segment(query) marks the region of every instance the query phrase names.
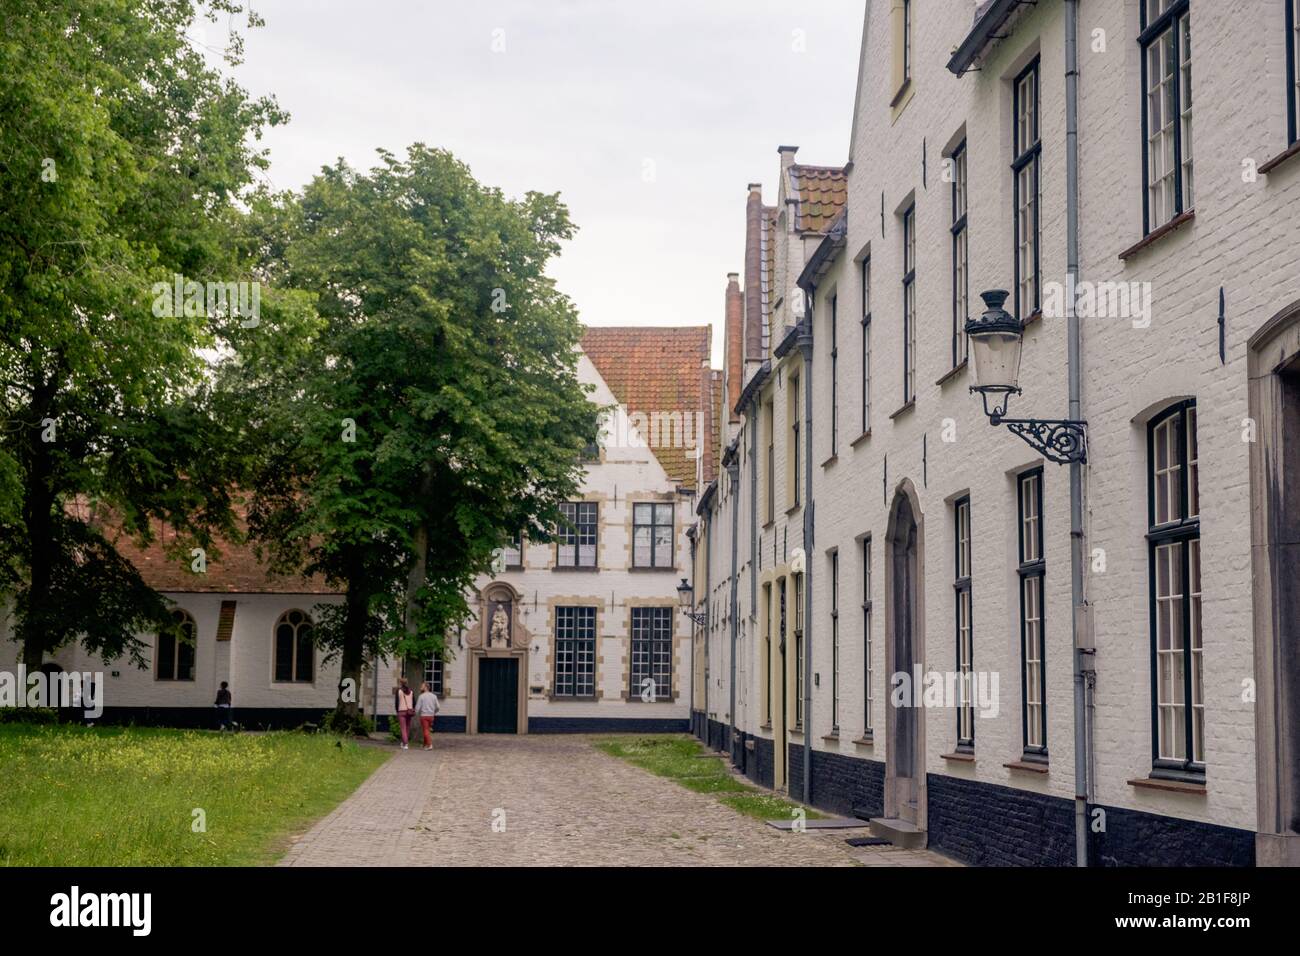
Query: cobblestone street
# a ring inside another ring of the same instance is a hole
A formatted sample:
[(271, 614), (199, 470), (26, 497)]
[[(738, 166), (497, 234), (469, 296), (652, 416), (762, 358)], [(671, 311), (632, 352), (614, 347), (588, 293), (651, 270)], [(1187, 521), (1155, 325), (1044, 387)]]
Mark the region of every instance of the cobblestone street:
[(344, 803), (292, 846), (281, 865), (554, 865), (667, 866), (681, 865), (830, 866), (873, 865), (896, 866), (954, 865), (936, 854), (885, 847), (851, 848), (844, 840), (866, 834), (866, 829), (781, 832), (728, 808), (709, 795), (696, 793), (594, 749), (589, 737), (572, 735), (507, 736), (446, 734), (437, 737), (435, 752), (400, 751)]

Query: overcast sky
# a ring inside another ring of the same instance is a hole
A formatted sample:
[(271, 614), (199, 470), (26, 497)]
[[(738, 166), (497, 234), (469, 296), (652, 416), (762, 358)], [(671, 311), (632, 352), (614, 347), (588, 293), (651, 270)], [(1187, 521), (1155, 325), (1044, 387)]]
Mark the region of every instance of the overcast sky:
[[(742, 269), (746, 183), (762, 181), (767, 202), (774, 201), (779, 144), (798, 145), (800, 162), (837, 165), (846, 161), (863, 11), (862, 0), (377, 0), (252, 0), (267, 25), (250, 33), (238, 79), (252, 94), (273, 93), (292, 120), (266, 137), (272, 161), (269, 177), (276, 188), (301, 188), (323, 164), (342, 157), (361, 170), (371, 168), (378, 146), (399, 152), (415, 140), (450, 150), (470, 166), (477, 179), (517, 196), (532, 190), (560, 192), (580, 230), (550, 270), (588, 324), (714, 324), (714, 365), (719, 363), (725, 274)], [(220, 45), (226, 27), (207, 25), (201, 41)]]

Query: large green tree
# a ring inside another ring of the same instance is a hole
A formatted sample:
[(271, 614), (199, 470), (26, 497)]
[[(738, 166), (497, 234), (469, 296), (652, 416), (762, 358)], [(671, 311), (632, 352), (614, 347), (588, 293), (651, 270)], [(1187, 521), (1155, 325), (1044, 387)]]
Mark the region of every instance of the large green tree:
[[(258, 210), (267, 236), (261, 243), (277, 282), (313, 293), (322, 327), (280, 384), (280, 410), (267, 416), (280, 423), (279, 444), (256, 483), (249, 528), (273, 556), (277, 569), (322, 575), (346, 594), (342, 604), (323, 610), (316, 641), (341, 657), (341, 691), (359, 686), (364, 659), (369, 654), (421, 657), (442, 651), (443, 634), (468, 616), (467, 592), (512, 531), (545, 535), (581, 480), (580, 452), (597, 435), (597, 415), (575, 373), (581, 326), (571, 304), (544, 271), (573, 228), (557, 196), (532, 193), (516, 201), (478, 183), (451, 154), (416, 144), (401, 158), (381, 151), (379, 165), (366, 175), (341, 162), (322, 171), (296, 202), (268, 202)], [(355, 695), (340, 693), (339, 714), (355, 716)]]
[[(176, 533), (168, 539), (178, 557), (194, 546), (212, 549), (216, 534), (234, 534), (231, 487), (248, 468), (244, 424), (222, 416), (213, 392), (210, 356), (229, 349), (232, 337), (256, 332), (232, 307), (160, 310), (155, 283), (173, 284), (175, 274), (196, 282), (249, 280), (239, 257), (240, 202), (264, 160), (253, 142), (263, 128), (284, 119), (272, 100), (250, 98), (215, 69), (189, 38), (203, 18), (229, 29), (258, 22), (230, 0), (0, 0), (0, 406), (0, 603), (12, 608), (25, 663), (37, 667), (45, 654), (75, 639), (108, 658), (126, 654), (143, 663), (137, 632), (166, 623), (165, 602), (118, 553), (112, 538), (120, 533), (146, 543), (163, 521)], [(231, 31), (226, 59), (239, 59), (239, 34)]]

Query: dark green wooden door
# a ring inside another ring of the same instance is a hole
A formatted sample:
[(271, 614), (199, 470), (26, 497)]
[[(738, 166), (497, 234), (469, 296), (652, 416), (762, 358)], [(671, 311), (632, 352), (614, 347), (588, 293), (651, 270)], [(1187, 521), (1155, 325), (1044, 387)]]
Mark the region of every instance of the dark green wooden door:
[(482, 658), (480, 662), (478, 713), (478, 731), (482, 733), (517, 733), (518, 658)]

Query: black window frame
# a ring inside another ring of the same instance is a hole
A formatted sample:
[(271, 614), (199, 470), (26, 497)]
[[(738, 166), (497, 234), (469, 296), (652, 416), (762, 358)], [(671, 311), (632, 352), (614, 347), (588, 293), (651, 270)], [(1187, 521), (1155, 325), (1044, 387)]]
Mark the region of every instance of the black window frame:
[[(599, 502), (587, 501), (569, 501), (560, 503), (561, 521), (557, 527), (556, 538), (555, 567), (559, 569), (590, 570), (599, 568), (600, 535), (599, 530)], [(592, 550), (591, 564), (581, 562), (582, 540), (584, 529), (590, 529)], [(563, 548), (573, 547), (573, 563), (567, 563), (562, 560)], [(590, 520), (584, 520), (587, 513), (591, 516)]]
[(917, 307), (915, 282), (916, 278), (916, 204), (914, 200), (902, 213), (903, 253), (903, 393), (904, 406), (915, 400), (917, 374), (915, 348)]
[[(1187, 414), (1197, 415), (1195, 398), (1173, 403), (1151, 419), (1147, 426), (1147, 500), (1148, 530), (1147, 534), (1151, 688), (1151, 721), (1152, 777), (1203, 783), (1206, 778), (1206, 762), (1194, 760), (1194, 719), (1191, 562), (1189, 556), (1191, 541), (1200, 542), (1200, 514), (1190, 515), (1190, 504), (1192, 500), (1190, 460), (1193, 438), (1187, 426)], [(1161, 758), (1160, 753), (1159, 724), (1159, 676), (1156, 567), (1158, 547), (1177, 543), (1183, 545), (1181, 567), (1184, 728), (1185, 759)], [(1180, 498), (1178, 519), (1156, 525), (1155, 464), (1155, 435), (1158, 427), (1171, 417), (1177, 417)], [(1204, 677), (1202, 672), (1202, 707)]]
[[(1013, 182), (1013, 252), (1015, 317), (1023, 322), (1041, 310), (1042, 292), (1041, 247), (1042, 236), (1041, 223), (1041, 121), (1042, 111), (1040, 58), (1036, 56), (1013, 80), (1012, 93), (1012, 146), (1013, 160), (1011, 165)], [(1020, 215), (1021, 202), (1020, 187), (1021, 172), (1032, 165), (1034, 225), (1033, 223), (1034, 301), (1027, 312), (1021, 297), (1023, 281), (1020, 259), (1021, 238)], [(1034, 107), (1032, 143), (1020, 143), (1021, 83), (1032, 74)]]
[[(675, 542), (675, 507), (672, 501), (633, 501), (632, 506), (632, 538), (631, 559), (633, 568), (659, 570), (676, 568)], [(650, 528), (650, 564), (637, 563), (637, 528)], [(668, 529), (669, 564), (659, 563), (656, 554), (656, 546), (655, 531), (664, 527)], [(650, 508), (651, 520), (649, 524), (637, 522), (637, 512), (644, 508)], [(669, 520), (666, 525), (658, 519), (661, 509), (668, 509)]]
[[(1190, 16), (1190, 0), (1177, 0), (1153, 22), (1148, 23), (1148, 0), (1139, 0), (1140, 22), (1141, 29), (1139, 35), (1141, 82), (1140, 100), (1142, 112), (1142, 183), (1144, 236), (1172, 221), (1192, 207), (1184, 208), (1182, 138), (1182, 84), (1181, 80), (1182, 56), (1178, 20)], [(1148, 52), (1150, 46), (1159, 40), (1166, 30), (1173, 30), (1174, 67), (1173, 72), (1174, 117), (1173, 130), (1174, 154), (1174, 211), (1169, 220), (1152, 227), (1150, 201), (1150, 127)]]
[(1300, 0), (1284, 0), (1285, 10), (1287, 61), (1288, 147), (1294, 146), (1300, 139), (1300, 48), (1300, 37), (1297, 37), (1297, 30), (1300, 26)]
[(911, 0), (903, 0), (903, 86), (907, 85), (911, 79)]
[[(592, 605), (562, 605), (555, 608), (553, 680), (551, 697), (557, 699), (590, 700), (596, 699), (596, 607)], [(589, 662), (591, 693), (578, 693), (581, 676), (586, 672), (580, 666)], [(579, 652), (584, 648), (590, 650), (584, 662)], [(563, 673), (561, 665), (567, 665)]]
[[(974, 725), (975, 709), (973, 697), (974, 678), (973, 659), (973, 644), (974, 640), (972, 583), (974, 550), (971, 532), (971, 499), (967, 494), (953, 501), (954, 531), (954, 627), (956, 668), (958, 676), (958, 695), (956, 720), (957, 734), (956, 752), (973, 753), (975, 744)], [(966, 620), (969, 648), (969, 666), (964, 672), (962, 665), (962, 601), (964, 594), (966, 602)], [(968, 712), (969, 736), (963, 736), (963, 710)], [(962, 554), (963, 542), (962, 508), (965, 515), (965, 534), (966, 555)]]
[[(277, 619), (273, 628), (272, 681), (278, 684), (313, 684), (316, 676), (314, 646), (311, 637), (315, 624), (309, 613), (297, 608), (292, 608), (282, 613)], [(282, 625), (293, 627), (290, 663), (291, 677), (281, 677), (280, 630)], [(306, 658), (310, 665), (310, 672), (304, 677), (301, 665), (304, 642), (307, 650)], [(301, 620), (294, 622), (290, 617), (295, 614), (301, 615)]]
[(872, 610), (871, 585), (872, 570), (871, 551), (872, 537), (868, 535), (862, 539), (861, 557), (862, 563), (862, 577), (863, 643), (864, 665), (863, 675), (864, 681), (863, 709), (864, 721), (864, 739), (868, 739), (872, 736), (874, 728), (872, 714), (874, 698), (872, 692), (873, 678), (872, 655)]
[(803, 383), (802, 376), (792, 375), (789, 379), (790, 394), (791, 398), (789, 403), (790, 417), (792, 474), (792, 496), (791, 509), (799, 507), (801, 502), (802, 443), (800, 439), (802, 427), (801, 402), (800, 388)]
[[(182, 608), (173, 608), (171, 612), (172, 626), (157, 633), (155, 644), (154, 677), (156, 681), (171, 683), (195, 683), (197, 672), (197, 623), (192, 614)], [(188, 676), (181, 676), (186, 654), (188, 654)], [(182, 631), (188, 632), (189, 641), (182, 639)]]
[[(953, 316), (952, 347), (952, 368), (957, 368), (968, 359), (968, 346), (964, 329), (965, 323), (969, 318), (970, 303), (969, 284), (969, 238), (968, 221), (969, 187), (967, 141), (963, 138), (950, 155), (953, 165), (953, 181), (951, 190), (952, 212), (952, 294)], [(959, 270), (961, 279), (961, 287), (959, 291)]]
[[(1041, 466), (1024, 471), (1017, 475), (1017, 522), (1020, 649), (1021, 667), (1022, 743), (1023, 758), (1028, 761), (1046, 762), (1048, 758), (1048, 707), (1046, 658), (1045, 569), (1044, 533), (1045, 517), (1044, 471)], [(1026, 639), (1025, 581), (1031, 578), (1038, 578), (1038, 605), (1040, 693), (1040, 732), (1042, 745), (1030, 745), (1028, 703), (1029, 690)], [(1026, 560), (1024, 544), (1025, 504), (1025, 483), (1031, 479), (1037, 479), (1037, 512), (1036, 539), (1037, 559)]]
[(674, 610), (672, 606), (640, 605), (631, 607), (629, 618), (629, 701), (644, 702), (642, 681), (648, 678), (653, 682), (653, 702), (671, 702), (673, 670), (673, 624)]
[(793, 595), (793, 627), (795, 666), (795, 704), (794, 711), (795, 723), (794, 730), (804, 732), (806, 717), (804, 710), (805, 678), (803, 672), (803, 656), (805, 651), (804, 590), (805, 583), (803, 573), (793, 573), (789, 578)]

